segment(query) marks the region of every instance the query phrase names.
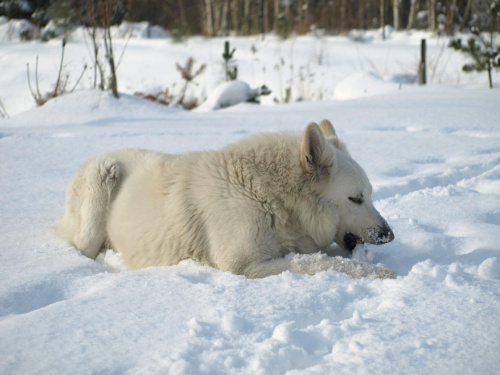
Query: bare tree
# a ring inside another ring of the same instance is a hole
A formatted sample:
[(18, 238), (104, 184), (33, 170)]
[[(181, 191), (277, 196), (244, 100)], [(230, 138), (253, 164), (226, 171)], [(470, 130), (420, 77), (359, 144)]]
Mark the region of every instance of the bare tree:
[(392, 0), (393, 10), (393, 25), (395, 30), (399, 30), (400, 28), (400, 19), (399, 0)]
[(408, 30), (415, 28), (417, 15), (418, 0), (410, 0), (411, 2), (408, 21), (407, 27), (407, 31)]
[(228, 24), (229, 4), (229, 0), (223, 0), (222, 10), (221, 15), (221, 19), (218, 26), (218, 33), (219, 35), (223, 33), (225, 35), (229, 34), (228, 33)]
[(64, 37), (62, 43), (61, 55), (59, 68), (57, 77), (56, 82), (52, 90), (42, 95), (39, 87), (38, 66), (39, 59), (37, 55), (36, 59), (35, 74), (36, 92), (33, 88), (31, 82), (31, 76), (29, 62), (27, 65), (27, 74), (28, 84), (31, 94), (35, 101), (38, 106), (41, 106), (51, 99), (68, 93), (72, 93), (78, 85), (85, 72), (87, 68), (87, 65), (84, 66), (84, 69), (71, 90), (67, 90), (67, 85), (69, 78), (69, 74), (67, 74), (63, 77), (64, 58), (65, 56), (66, 39)]
[(273, 30), (275, 30), (276, 32), (277, 26), (277, 21), (278, 17), (281, 12), (280, 5), (280, 0), (274, 0), (274, 9), (273, 26)]
[(345, 31), (347, 28), (346, 24), (347, 18), (347, 0), (341, 0), (340, 5), (340, 30)]
[(113, 46), (111, 28), (112, 22), (117, 5), (113, 1), (105, 0), (99, 0), (99, 6), (100, 16), (102, 20), (103, 34), (104, 43), (105, 51), (105, 56), (107, 61), (109, 65), (110, 71), (109, 87), (111, 90), (114, 97), (119, 98), (117, 76), (116, 67), (113, 50)]
[(209, 36), (214, 36), (213, 18), (212, 9), (212, 0), (204, 0), (205, 4), (205, 26), (206, 34)]
[(382, 29), (382, 38), (385, 39), (385, 0), (380, 0), (380, 25)]
[(467, 26), (469, 20), (471, 7), (472, 3), (472, 0), (468, 0), (466, 5), (462, 22), (460, 28), (461, 30)]
[(93, 82), (93, 88), (97, 88), (97, 76), (99, 72), (99, 89), (104, 90), (105, 86), (105, 77), (103, 65), (100, 58), (100, 41), (99, 43), (100, 36), (98, 35), (99, 31), (98, 16), (98, 9), (96, 5), (93, 1), (87, 1), (83, 3), (81, 11), (82, 17), (81, 22), (86, 25), (85, 29), (92, 43), (92, 51), (91, 51), (93, 63), (93, 71), (94, 75)]
[[(457, 0), (450, 0), (448, 2), (447, 16), (446, 19), (446, 32), (450, 35), (452, 35), (454, 30), (454, 20), (455, 12), (457, 5)], [(449, 4), (450, 2), (451, 1), (451, 5)]]
[(236, 35), (238, 35), (240, 30), (239, 14), (239, 10), (240, 0), (232, 0), (231, 3), (231, 18), (232, 28)]
[(427, 0), (428, 20), (428, 28), (431, 32), (436, 30), (436, 6), (437, 0)]
[(250, 13), (250, 0), (244, 0), (244, 6), (243, 23), (243, 27), (242, 31), (243, 35), (249, 35), (250, 33), (250, 24), (251, 20)]

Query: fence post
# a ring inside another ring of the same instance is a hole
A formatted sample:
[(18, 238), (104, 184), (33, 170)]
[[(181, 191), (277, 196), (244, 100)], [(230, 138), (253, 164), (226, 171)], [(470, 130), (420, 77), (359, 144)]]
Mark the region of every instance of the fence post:
[(425, 85), (426, 83), (426, 39), (422, 39), (421, 42), (421, 57), (419, 67), (418, 75), (419, 81), (419, 85)]

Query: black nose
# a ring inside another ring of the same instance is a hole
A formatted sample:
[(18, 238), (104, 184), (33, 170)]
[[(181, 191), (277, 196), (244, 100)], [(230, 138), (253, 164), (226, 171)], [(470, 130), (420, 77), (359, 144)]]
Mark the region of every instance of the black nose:
[(377, 235), (376, 244), (382, 244), (387, 243), (393, 241), (395, 237), (393, 232), (390, 227), (386, 224), (384, 224), (380, 230)]

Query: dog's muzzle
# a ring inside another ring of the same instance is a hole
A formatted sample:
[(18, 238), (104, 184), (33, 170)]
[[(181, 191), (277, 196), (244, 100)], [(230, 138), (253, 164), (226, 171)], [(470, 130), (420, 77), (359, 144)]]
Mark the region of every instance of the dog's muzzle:
[[(366, 242), (369, 243), (379, 245), (387, 243), (393, 241), (395, 237), (393, 232), (389, 226), (385, 222), (380, 228), (378, 232), (373, 231), (371, 235), (366, 238)], [(365, 242), (358, 236), (352, 233), (346, 233), (343, 239), (343, 244), (345, 249), (349, 251), (353, 251), (356, 246)]]
[(395, 237), (393, 232), (389, 226), (385, 223), (384, 224), (377, 234), (377, 235), (376, 239), (374, 243), (378, 245), (387, 243), (393, 241)]

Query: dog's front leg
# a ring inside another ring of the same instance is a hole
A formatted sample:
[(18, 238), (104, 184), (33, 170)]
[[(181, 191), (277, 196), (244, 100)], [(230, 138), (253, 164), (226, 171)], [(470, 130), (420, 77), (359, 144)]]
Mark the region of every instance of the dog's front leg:
[(253, 263), (246, 267), (244, 273), (248, 278), (261, 278), (282, 273), (282, 272), (289, 271), (293, 273), (312, 275), (324, 271), (333, 271), (345, 273), (354, 278), (362, 278), (366, 277), (372, 279), (383, 278), (381, 279), (394, 278), (394, 272), (390, 269), (364, 262), (356, 261), (338, 257), (332, 257), (318, 253), (309, 255), (296, 255), (292, 257), (281, 258)]

